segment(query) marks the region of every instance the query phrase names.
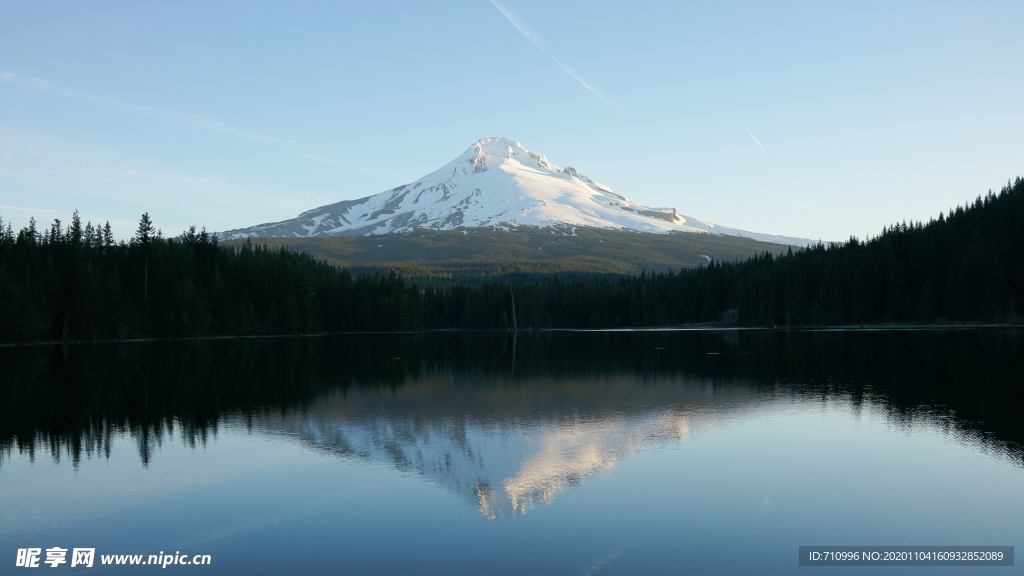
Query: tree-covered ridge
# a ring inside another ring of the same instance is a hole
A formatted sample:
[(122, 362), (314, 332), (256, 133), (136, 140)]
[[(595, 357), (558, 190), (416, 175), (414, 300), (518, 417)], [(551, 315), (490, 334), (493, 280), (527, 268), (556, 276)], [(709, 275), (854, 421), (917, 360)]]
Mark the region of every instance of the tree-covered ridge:
[(996, 194), (990, 194), (927, 223), (895, 224), (873, 239), (812, 247), (776, 256), (767, 252), (740, 262), (718, 262), (674, 272), (585, 280), (554, 279), (512, 283), (506, 280), (419, 288), (395, 274), (356, 275), (299, 252), (247, 243), (225, 248), (211, 235), (193, 228), (174, 238), (162, 237), (145, 214), (132, 241), (114, 242), (108, 226), (82, 225), (76, 214), (68, 227), (57, 221), (42, 231), (32, 222), (16, 234), (0, 222), (0, 335), (3, 341), (72, 340), (470, 328), (604, 328), (664, 326), (719, 321), (750, 326), (808, 326), (914, 322), (1019, 322), (1024, 283), (1024, 181), (1020, 177)]
[[(687, 233), (656, 234), (631, 231), (567, 226), (548, 228), (523, 226), (509, 230), (488, 229), (446, 230), (418, 229), (408, 233), (377, 236), (284, 237), (260, 238), (258, 242), (306, 253), (354, 273), (387, 273), (393, 269), (407, 280), (434, 285), (465, 283), (477, 284), (513, 275), (517, 281), (546, 281), (556, 275), (563, 279), (591, 279), (602, 276), (638, 275), (642, 272), (665, 272), (707, 264), (709, 258), (718, 261), (741, 260), (768, 251), (778, 254), (785, 251), (785, 246), (738, 237), (713, 234)], [(230, 240), (225, 245), (240, 245), (242, 241)]]
[(518, 288), (516, 294), (520, 326), (599, 327), (664, 326), (721, 321), (749, 326), (811, 326), (883, 323), (982, 322), (1020, 322), (1020, 304), (1024, 299), (1024, 180), (1018, 178), (996, 194), (991, 193), (926, 223), (903, 223), (884, 229), (879, 236), (863, 242), (853, 237), (845, 244), (832, 243), (775, 256), (767, 252), (740, 262), (720, 262), (675, 273), (643, 275), (614, 282), (566, 283), (557, 282)]
[(0, 237), (0, 336), (3, 340), (143, 338), (365, 330), (418, 329), (420, 293), (395, 276), (357, 278), (303, 254), (248, 244), (230, 249), (221, 248), (212, 234), (192, 228), (175, 238), (166, 238), (154, 229), (146, 213), (130, 242), (114, 242), (107, 225), (103, 227), (82, 226), (77, 214), (66, 228), (57, 220), (46, 231), (38, 231), (34, 222), (14, 235), (9, 225)]

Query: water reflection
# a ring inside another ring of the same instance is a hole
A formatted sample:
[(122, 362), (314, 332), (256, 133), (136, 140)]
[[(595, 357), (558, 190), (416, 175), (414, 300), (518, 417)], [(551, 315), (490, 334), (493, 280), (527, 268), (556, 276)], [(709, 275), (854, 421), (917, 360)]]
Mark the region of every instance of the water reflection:
[[(402, 471), (419, 474), (461, 496), (488, 518), (526, 513), (534, 504), (548, 502), (568, 485), (578, 485), (586, 478), (614, 467), (617, 462), (638, 451), (685, 439), (697, 429), (715, 425), (717, 411), (743, 405), (756, 395), (748, 388), (734, 388), (711, 396), (705, 392), (704, 385), (662, 381), (639, 385), (634, 377), (617, 377), (598, 382), (573, 378), (534, 380), (530, 386), (502, 385), (455, 386), (450, 377), (425, 377), (407, 383), (400, 394), (354, 391), (332, 394), (305, 410), (253, 418), (252, 427), (262, 433), (296, 438), (309, 447), (345, 458), (388, 464)], [(451, 408), (457, 405), (473, 406), (471, 410)]]
[(169, 435), (176, 434), (193, 446), (207, 443), (224, 424), (242, 423), (255, 433), (291, 438), (312, 449), (343, 458), (388, 465), (442, 485), (490, 518), (521, 514), (641, 451), (685, 441), (736, 415), (774, 401), (839, 402), (857, 411), (867, 404), (885, 411), (894, 426), (940, 426), (958, 441), (971, 443), (1022, 466), (1022, 424), (1016, 413), (1024, 380), (1019, 330), (930, 332), (762, 332), (562, 333), (512, 337), (503, 334), (371, 336), (3, 349), (0, 353), (0, 465), (15, 452), (35, 457), (40, 451), (55, 460), (109, 457), (113, 438), (129, 434), (135, 441), (144, 467)]

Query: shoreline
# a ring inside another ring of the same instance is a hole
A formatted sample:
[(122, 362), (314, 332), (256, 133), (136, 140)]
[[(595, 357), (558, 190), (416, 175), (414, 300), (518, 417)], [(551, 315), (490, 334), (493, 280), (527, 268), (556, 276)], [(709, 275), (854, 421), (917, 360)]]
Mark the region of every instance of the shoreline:
[(206, 336), (132, 338), (122, 339), (81, 339), (10, 342), (0, 343), (0, 348), (9, 348), (41, 346), (108, 344), (220, 340), (253, 339), (305, 338), (352, 335), (421, 334), (492, 333), (516, 334), (520, 332), (525, 334), (552, 332), (580, 333), (657, 332), (705, 331), (710, 332), (735, 331), (841, 332), (924, 331), (939, 331), (997, 329), (1024, 329), (1024, 324), (874, 324), (806, 327), (779, 326), (771, 327), (751, 327), (705, 324), (675, 326), (635, 328), (546, 328), (513, 330), (507, 329), (425, 329), (417, 331), (356, 331), (301, 334), (228, 335)]

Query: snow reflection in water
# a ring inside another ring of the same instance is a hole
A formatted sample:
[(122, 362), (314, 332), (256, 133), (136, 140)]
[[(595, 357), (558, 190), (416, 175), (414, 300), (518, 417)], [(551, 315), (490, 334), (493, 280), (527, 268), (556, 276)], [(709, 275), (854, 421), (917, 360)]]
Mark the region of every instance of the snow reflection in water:
[[(577, 486), (587, 478), (609, 470), (635, 453), (677, 443), (717, 425), (720, 412), (741, 409), (757, 399), (749, 388), (711, 389), (701, 383), (668, 383), (649, 387), (629, 378), (605, 384), (597, 395), (591, 387), (586, 394), (574, 395), (574, 389), (584, 390), (587, 382), (551, 383), (528, 389), (453, 389), (434, 379), (408, 383), (401, 394), (362, 393), (334, 394), (304, 410), (254, 419), (254, 429), (265, 434), (292, 437), (311, 448), (345, 458), (393, 466), (403, 472), (417, 474), (457, 494), (488, 518), (522, 515), (538, 504), (548, 503), (568, 486)], [(468, 411), (451, 409), (454, 394), (477, 397), (464, 405), (483, 409)], [(614, 398), (615, 410), (600, 408)], [(559, 400), (573, 399), (560, 411)], [(500, 406), (516, 406), (512, 411), (500, 411)], [(580, 407), (582, 401), (598, 405)]]

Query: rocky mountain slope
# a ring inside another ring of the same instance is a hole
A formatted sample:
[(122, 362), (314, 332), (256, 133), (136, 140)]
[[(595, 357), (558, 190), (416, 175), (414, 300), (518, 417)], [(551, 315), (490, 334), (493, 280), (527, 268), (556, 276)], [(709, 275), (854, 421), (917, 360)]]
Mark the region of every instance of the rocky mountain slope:
[(549, 161), (544, 154), (527, 151), (519, 142), (506, 138), (482, 138), (458, 157), (438, 170), (414, 182), (374, 195), (354, 200), (347, 200), (309, 210), (292, 219), (223, 232), (219, 236), (224, 240), (267, 237), (290, 238), (325, 236), (364, 236), (411, 232), (418, 229), (449, 230), (489, 228), (510, 231), (522, 227), (558, 228), (574, 234), (577, 227), (660, 233), (684, 232), (707, 233), (748, 238), (760, 241), (801, 246), (813, 244), (813, 240), (735, 229), (681, 214), (675, 208), (653, 208), (632, 201), (570, 167), (560, 168)]

